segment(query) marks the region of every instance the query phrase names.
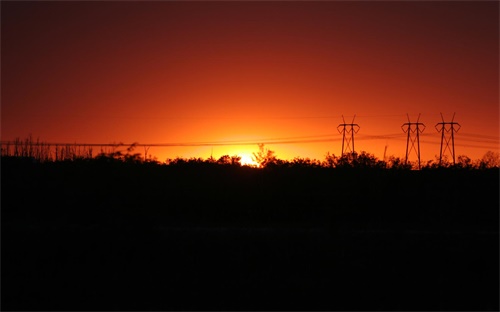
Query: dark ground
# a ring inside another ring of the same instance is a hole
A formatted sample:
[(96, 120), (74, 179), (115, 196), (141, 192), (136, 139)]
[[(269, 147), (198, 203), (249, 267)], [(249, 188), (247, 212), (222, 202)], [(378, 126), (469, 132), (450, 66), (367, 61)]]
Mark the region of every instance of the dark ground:
[(2, 158), (1, 177), (1, 309), (6, 310), (218, 310), (395, 310), (499, 311), (499, 170), (437, 169), (423, 171), (355, 169), (345, 170), (304, 168), (264, 170), (226, 166), (180, 166), (174, 167), (97, 162), (39, 163)]

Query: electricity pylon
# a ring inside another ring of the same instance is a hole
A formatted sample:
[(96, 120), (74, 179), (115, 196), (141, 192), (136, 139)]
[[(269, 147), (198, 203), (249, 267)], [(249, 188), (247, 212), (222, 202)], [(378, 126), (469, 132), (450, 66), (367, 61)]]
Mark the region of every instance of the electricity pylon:
[[(458, 131), (461, 127), (458, 123), (453, 121), (455, 116), (454, 112), (451, 122), (445, 122), (442, 113), (441, 114), (442, 122), (436, 124), (435, 128), (439, 132), (441, 132), (441, 144), (440, 149), (439, 164), (441, 164), (442, 160), (443, 153), (445, 153), (447, 148), (450, 152), (453, 160), (453, 164), (455, 164), (455, 158), (454, 137), (454, 133)], [(445, 133), (449, 134), (449, 137), (445, 137)], [(450, 147), (450, 139), (451, 141), (451, 150)], [(455, 128), (455, 124), (457, 127), (459, 128)], [(438, 130), (438, 125), (440, 127)], [(445, 146), (442, 145), (445, 143)]]
[[(349, 124), (346, 123), (343, 114), (342, 117), (344, 123), (338, 125), (337, 129), (338, 129), (339, 133), (342, 133), (343, 137), (342, 144), (342, 157), (349, 149), (354, 156), (355, 151), (354, 146), (354, 134), (358, 132), (360, 128), (358, 124), (354, 124), (354, 119), (356, 115), (354, 115), (352, 122)], [(351, 146), (352, 143), (352, 148)]]
[[(403, 132), (408, 133), (407, 138), (405, 164), (407, 164), (409, 155), (411, 153), (412, 149), (416, 152), (418, 160), (418, 169), (420, 169), (420, 153), (419, 134), (423, 132), (425, 128), (424, 124), (419, 122), (420, 114), (418, 115), (417, 122), (410, 122), (410, 119), (407, 113), (408, 122), (402, 125)], [(415, 150), (415, 142), (417, 146)], [(410, 144), (411, 142), (411, 146), (409, 146)]]

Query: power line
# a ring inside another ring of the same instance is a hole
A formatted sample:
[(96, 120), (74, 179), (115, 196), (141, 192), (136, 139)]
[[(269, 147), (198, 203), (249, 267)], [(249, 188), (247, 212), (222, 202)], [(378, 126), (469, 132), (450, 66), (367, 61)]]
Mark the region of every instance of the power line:
[[(269, 144), (285, 144), (308, 143), (312, 143), (329, 142), (340, 141), (340, 138), (331, 138), (329, 139), (289, 140), (279, 140), (271, 141), (267, 140), (251, 141), (236, 141), (202, 142), (176, 143), (126, 143), (77, 143), (45, 142), (33, 142), (29, 144), (32, 146), (75, 146), (98, 147), (116, 147), (125, 146), (168, 147), (186, 147), (209, 146), (221, 146), (244, 145), (257, 145), (262, 143)], [(0, 145), (14, 145), (15, 141), (1, 141)], [(25, 145), (21, 140), (19, 145)]]
[[(216, 145), (220, 146), (235, 145), (256, 145), (261, 143), (270, 144), (312, 143), (339, 141), (343, 138), (338, 137), (339, 134), (320, 134), (317, 135), (269, 138), (246, 140), (207, 141), (197, 142), (179, 142), (157, 143), (125, 143), (121, 142), (115, 143), (81, 143), (75, 142), (71, 143), (67, 142), (31, 142), (30, 144), (34, 146), (41, 145), (63, 146), (72, 145), (76, 145), (94, 147), (105, 146), (109, 147), (130, 146), (172, 147), (193, 146), (209, 146)], [(380, 134), (376, 135), (358, 134), (357, 140), (406, 140), (406, 135), (402, 133), (392, 133), (388, 134)], [(477, 137), (486, 137), (485, 140), (470, 139), (461, 137), (461, 141), (477, 142), (495, 145), (499, 145), (500, 142), (494, 141), (487, 136), (461, 133), (460, 137), (467, 135)], [(432, 133), (420, 133), (420, 137), (433, 138), (439, 139), (438, 134)], [(5, 140), (0, 142), (2, 145), (15, 144), (14, 140)], [(438, 144), (440, 142), (425, 141), (419, 140), (423, 143)], [(473, 146), (475, 145), (455, 144), (458, 146)], [(24, 141), (18, 141), (18, 144), (24, 144)]]

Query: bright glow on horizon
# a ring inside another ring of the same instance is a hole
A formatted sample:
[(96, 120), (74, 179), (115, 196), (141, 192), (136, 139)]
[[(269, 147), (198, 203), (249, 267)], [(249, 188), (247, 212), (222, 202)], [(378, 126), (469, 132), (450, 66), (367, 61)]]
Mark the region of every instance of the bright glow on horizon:
[(258, 167), (259, 165), (251, 156), (245, 153), (240, 153), (242, 154), (237, 155), (242, 158), (241, 159), (240, 161), (241, 165), (254, 167)]

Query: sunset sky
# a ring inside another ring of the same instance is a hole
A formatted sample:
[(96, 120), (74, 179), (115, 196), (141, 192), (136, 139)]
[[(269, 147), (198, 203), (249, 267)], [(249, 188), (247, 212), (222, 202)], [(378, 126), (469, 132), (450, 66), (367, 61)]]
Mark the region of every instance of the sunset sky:
[(432, 161), (439, 152), (441, 135), (435, 128), (443, 113), (444, 122), (457, 121), (461, 127), (455, 134), (455, 153), (479, 160), (487, 151), (499, 152), (499, 1), (277, 1), (152, 1), (81, 1), (1, 1), (1, 140), (9, 140), (31, 136), (47, 142), (173, 144), (185, 145), (149, 149), (160, 161), (176, 157), (219, 157), (223, 155), (250, 155), (258, 150), (257, 143), (263, 143), (281, 159), (308, 158), (324, 160), (326, 153), (341, 155), (342, 137), (337, 128), (339, 124), (355, 122), (360, 127), (355, 136), (355, 150), (368, 152), (382, 159), (384, 154), (405, 157), (406, 135), (401, 127), (405, 122), (418, 120), (426, 126), (420, 137), (421, 159)]

